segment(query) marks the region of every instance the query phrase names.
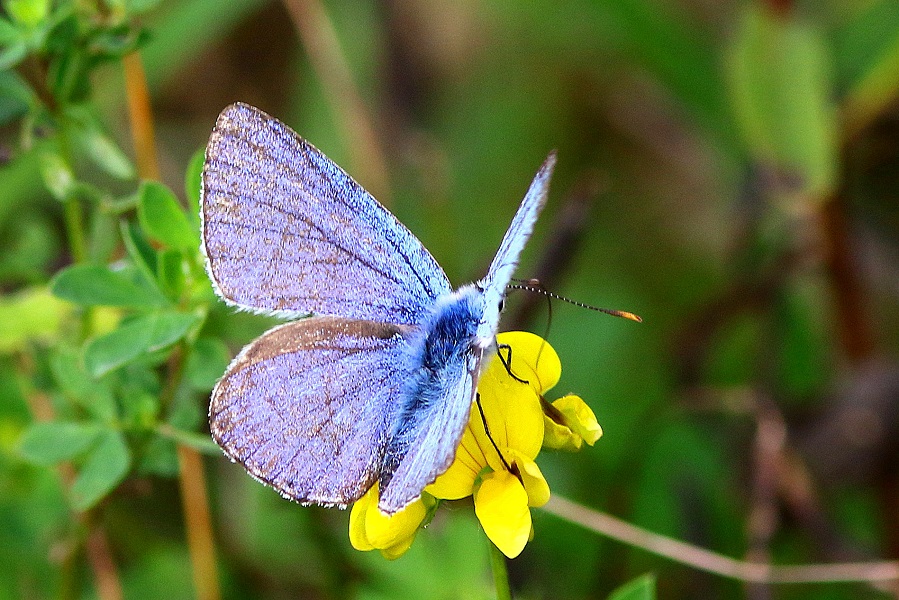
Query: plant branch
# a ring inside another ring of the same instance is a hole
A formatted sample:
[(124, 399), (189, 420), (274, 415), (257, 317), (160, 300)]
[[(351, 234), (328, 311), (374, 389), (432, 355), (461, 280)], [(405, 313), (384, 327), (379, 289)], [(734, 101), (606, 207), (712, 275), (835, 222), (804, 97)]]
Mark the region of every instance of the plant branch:
[(199, 600), (216, 600), (221, 597), (215, 558), (215, 549), (202, 458), (198, 451), (182, 444), (177, 447), (180, 470), (180, 485), (187, 537), (192, 566), (194, 583)]
[[(218, 600), (221, 596), (218, 578), (213, 535), (202, 458), (197, 451), (183, 444), (178, 444), (179, 479), (188, 547), (191, 560), (193, 580), (197, 596), (200, 600)], [(153, 128), (151, 104), (144, 70), (139, 54), (135, 52), (125, 57), (124, 64), (129, 113), (139, 175), (146, 179), (159, 179), (159, 173)], [(160, 401), (164, 411), (170, 408), (181, 383), (187, 355), (187, 347), (182, 343), (174, 349), (166, 365), (166, 378)]]
[(341, 48), (334, 28), (319, 0), (284, 0), (284, 4), (289, 13), (314, 70), (322, 85), (330, 106), (334, 108), (337, 123), (342, 130), (345, 146), (349, 150), (358, 178), (373, 195), (385, 204), (389, 204), (389, 183), (385, 159), (366, 107), (353, 81), (351, 71)]
[[(117, 568), (112, 556), (104, 528), (97, 520), (97, 508), (82, 512), (72, 511), (73, 517), (85, 534), (84, 545), (87, 561), (94, 579), (97, 597), (101, 600), (122, 600), (123, 595)], [(29, 385), (22, 391), (34, 420), (38, 422), (53, 421), (56, 412), (50, 399), (47, 394)], [(63, 585), (60, 598), (78, 598), (75, 552), (73, 547), (64, 561), (62, 576)], [(76, 478), (76, 474), (71, 464), (67, 462), (59, 465), (57, 469), (64, 489), (70, 490)], [(32, 376), (26, 381), (33, 381), (34, 364), (30, 356), (20, 355), (19, 366), (22, 372)]]
[(555, 494), (543, 508), (551, 514), (605, 536), (694, 568), (721, 576), (746, 582), (769, 584), (787, 584), (841, 582), (861, 582), (874, 584), (899, 580), (899, 562), (891, 561), (874, 562), (795, 565), (776, 565), (738, 560), (718, 553), (649, 531), (607, 514), (582, 506)]
[(123, 58), (127, 104), (138, 172), (142, 178), (158, 180), (160, 176), (154, 134), (151, 104), (145, 72), (139, 52), (132, 52)]

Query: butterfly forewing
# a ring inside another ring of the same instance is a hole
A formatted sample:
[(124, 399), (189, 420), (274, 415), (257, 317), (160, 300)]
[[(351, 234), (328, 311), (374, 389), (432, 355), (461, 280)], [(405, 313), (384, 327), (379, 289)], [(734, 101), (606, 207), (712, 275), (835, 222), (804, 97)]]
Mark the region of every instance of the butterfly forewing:
[(283, 325), (264, 334), (238, 354), (212, 393), (209, 418), (212, 435), (229, 456), (285, 496), (306, 504), (345, 505), (359, 498), (378, 480), (381, 484), (380, 510), (392, 514), (412, 501), (451, 464), (469, 415), (483, 355), (493, 343), (499, 320), (499, 304), (545, 200), (556, 155), (551, 154), (535, 177), (483, 281), (452, 292), (443, 270), (411, 232), (335, 164), (281, 122), (248, 105), (234, 104), (221, 112), (207, 147), (202, 179), (202, 237), (208, 272), (218, 294), (230, 303), (246, 309), (295, 317), (311, 313), (322, 315)]
[(553, 151), (545, 160), (532, 182), (514, 217), (488, 270), (487, 274), (479, 283), (484, 292), (486, 308), (483, 322), (478, 332), (478, 337), (482, 339), (491, 339), (495, 336), (499, 322), (499, 307), (507, 286), (519, 262), (521, 253), (532, 232), (536, 221), (545, 203), (548, 194), (549, 184), (556, 161), (556, 155)]
[(295, 316), (313, 313), (404, 324), (416, 324), (438, 296), (451, 290), (443, 270), (412, 233), (334, 163), (281, 122), (248, 105), (234, 104), (221, 112), (209, 142), (204, 163), (202, 200), (203, 240), (209, 274), (220, 295), (233, 304), (253, 310)]
[(283, 325), (264, 334), (240, 352), (212, 393), (209, 418), (212, 435), (225, 452), (257, 478), (298, 502), (343, 506), (358, 499), (377, 480), (389, 434), (396, 429), (402, 387), (415, 369), (409, 360), (407, 339), (409, 328), (333, 317), (314, 317)]

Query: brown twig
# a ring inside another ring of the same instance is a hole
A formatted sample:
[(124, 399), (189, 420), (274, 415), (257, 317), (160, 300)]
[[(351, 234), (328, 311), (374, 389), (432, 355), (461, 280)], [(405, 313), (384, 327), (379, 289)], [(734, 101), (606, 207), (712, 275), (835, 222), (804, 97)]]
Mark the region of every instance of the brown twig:
[[(187, 541), (192, 565), (192, 573), (197, 596), (201, 600), (216, 600), (221, 597), (217, 573), (214, 538), (211, 524), (202, 459), (197, 451), (179, 444), (178, 449), (180, 486), (181, 490)], [(153, 132), (151, 104), (144, 71), (139, 54), (135, 52), (125, 57), (125, 76), (130, 118), (139, 174), (143, 178), (158, 179), (159, 175), (155, 143)], [(166, 366), (166, 381), (161, 397), (161, 404), (164, 409), (170, 407), (181, 382), (187, 353), (182, 343), (174, 350)]]
[(582, 506), (555, 494), (543, 508), (551, 514), (605, 536), (697, 569), (740, 581), (763, 584), (781, 584), (858, 582), (874, 584), (899, 580), (899, 562), (886, 561), (876, 562), (793, 565), (777, 565), (739, 560), (659, 534), (654, 533), (607, 514)]
[(871, 357), (875, 347), (870, 322), (868, 318), (861, 284), (853, 257), (851, 238), (841, 195), (837, 194), (824, 204), (820, 212), (820, 227), (825, 240), (825, 257), (835, 301), (834, 316), (842, 347), (848, 359), (856, 365)]
[(197, 450), (180, 444), (177, 449), (181, 476), (179, 481), (189, 549), (193, 571), (193, 578), (198, 600), (218, 600), (220, 593), (215, 557), (215, 549), (202, 458)]
[(328, 104), (334, 108), (338, 125), (342, 130), (345, 144), (349, 150), (354, 169), (361, 183), (384, 204), (389, 204), (389, 180), (385, 161), (367, 109), (353, 81), (350, 69), (342, 52), (333, 25), (319, 0), (283, 0), (290, 15), (311, 63), (328, 99)]
[[(770, 544), (779, 524), (778, 516), (777, 481), (779, 472), (778, 468), (786, 441), (786, 426), (780, 413), (770, 402), (757, 398), (756, 429), (752, 474), (753, 480), (750, 511), (747, 525), (748, 547), (745, 557), (750, 563), (766, 563), (771, 559)], [(771, 594), (767, 586), (754, 585), (747, 592), (747, 596), (755, 600), (769, 599)]]
[(150, 98), (143, 64), (139, 53), (134, 52), (126, 55), (123, 59), (127, 103), (138, 172), (142, 178), (159, 180), (160, 175), (156, 151)]
[(84, 515), (83, 521), (89, 525), (85, 547), (86, 554), (93, 573), (98, 597), (102, 600), (122, 600), (123, 594), (118, 573), (104, 528), (98, 525), (90, 525), (88, 515)]
[[(112, 555), (103, 526), (96, 522), (96, 508), (83, 512), (72, 511), (74, 519), (85, 533), (84, 545), (87, 561), (94, 579), (97, 595), (100, 600), (122, 600), (123, 595), (117, 568)], [(25, 389), (22, 394), (26, 399), (33, 418), (38, 422), (54, 420), (55, 410), (49, 397), (43, 392), (37, 389)], [(75, 577), (74, 551), (70, 551), (64, 563), (63, 586), (63, 597), (75, 597), (78, 591), (74, 585)], [(77, 475), (71, 464), (66, 462), (59, 465), (57, 469), (64, 489), (70, 489)], [(20, 355), (19, 365), (21, 372), (33, 372), (34, 364), (29, 356)]]

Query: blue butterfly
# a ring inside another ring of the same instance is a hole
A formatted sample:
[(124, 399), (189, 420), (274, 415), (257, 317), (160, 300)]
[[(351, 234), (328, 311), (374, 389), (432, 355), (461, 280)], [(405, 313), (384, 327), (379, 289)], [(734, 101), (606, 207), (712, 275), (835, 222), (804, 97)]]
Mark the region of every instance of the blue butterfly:
[(252, 106), (234, 103), (219, 115), (207, 147), (202, 178), (202, 244), (209, 276), (219, 297), (241, 309), (292, 318), (315, 315), (275, 327), (244, 347), (212, 391), (209, 412), (211, 435), (226, 454), (259, 480), (299, 503), (346, 507), (379, 482), (379, 510), (391, 515), (410, 503), (451, 464), (468, 418), (480, 371), (494, 350), (503, 294), (546, 199), (556, 155), (550, 154), (537, 174), (513, 220), (484, 279), (454, 291), (440, 266), (414, 235), (345, 172), (287, 126)]

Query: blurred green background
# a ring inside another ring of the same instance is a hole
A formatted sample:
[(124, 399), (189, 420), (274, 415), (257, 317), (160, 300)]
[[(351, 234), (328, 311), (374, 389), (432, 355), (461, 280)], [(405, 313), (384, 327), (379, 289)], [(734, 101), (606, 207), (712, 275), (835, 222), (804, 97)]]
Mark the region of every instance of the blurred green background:
[[(640, 313), (642, 326), (555, 302), (549, 321), (545, 302), (513, 293), (502, 326), (544, 333), (562, 358), (563, 376), (553, 395), (577, 392), (592, 406), (606, 434), (579, 454), (542, 453), (538, 461), (554, 493), (650, 529), (733, 557), (784, 564), (899, 559), (899, 103), (899, 5), (894, 0), (756, 1), (569, 0), (563, 1), (292, 0), (287, 2), (192, 0), (77, 2), (5, 0), (0, 28), (0, 591), (0, 598), (114, 598), (115, 585), (129, 598), (195, 598), (185, 519), (185, 458), (176, 456), (176, 442), (202, 451), (223, 598), (492, 598), (486, 541), (465, 503), (441, 510), (407, 555), (394, 562), (350, 549), (346, 512), (298, 507), (257, 483), (208, 446), (204, 418), (209, 390), (231, 356), (274, 321), (230, 311), (212, 297), (196, 247), (197, 159), (219, 111), (234, 100), (252, 104), (285, 121), (349, 172), (408, 225), (458, 285), (481, 276), (539, 164), (552, 148), (560, 156), (549, 201), (517, 273), (575, 300)], [(753, 586), (711, 575), (618, 543), (537, 509), (532, 543), (508, 567), (519, 598), (602, 598), (640, 574), (655, 573), (660, 598), (889, 598), (889, 587), (856, 583)], [(132, 82), (137, 48), (150, 93), (159, 175), (136, 162), (126, 85)]]

